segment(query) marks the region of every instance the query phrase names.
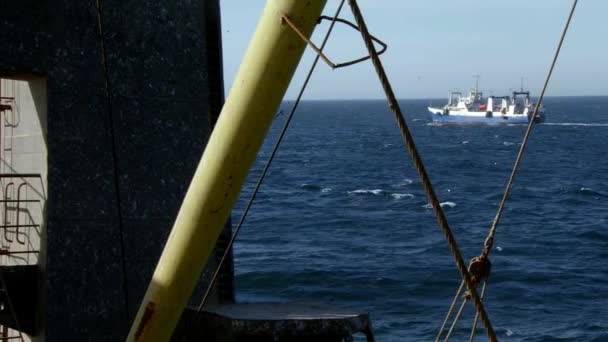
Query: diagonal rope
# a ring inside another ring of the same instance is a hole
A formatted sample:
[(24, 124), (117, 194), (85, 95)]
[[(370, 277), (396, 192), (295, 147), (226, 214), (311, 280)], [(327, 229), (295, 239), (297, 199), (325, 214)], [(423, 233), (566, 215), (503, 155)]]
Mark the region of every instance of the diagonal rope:
[[(484, 246), (479, 257), (475, 258), (483, 265), (474, 272), (472, 272), (474, 277), (479, 281), (485, 278), (481, 295), (483, 299), (487, 285), (487, 278), (490, 272), (490, 268), (484, 269), (489, 266), (489, 254), (492, 248), (498, 224), (506, 202), (511, 191), (514, 179), (523, 158), (523, 155), (542, 102), (547, 87), (558, 57), (576, 7), (578, 0), (574, 0), (567, 20), (563, 30), (539, 98), (535, 106), (534, 111), (531, 116), (519, 151), (505, 190), (495, 217), (488, 235), (484, 242)], [(445, 319), (439, 331), (438, 338), (440, 337), (451, 314), (458, 297), (462, 289), (461, 285), (452, 304), (449, 309)], [(473, 341), (475, 336), (479, 314), (477, 311), (474, 319), (470, 336), (470, 341)], [(453, 323), (453, 327), (459, 318), (458, 314)], [(451, 328), (447, 335), (451, 335)], [(484, 270), (485, 274), (481, 275)]]
[(468, 271), (465, 263), (450, 228), (433, 188), (429, 177), (425, 169), (410, 132), (406, 123), (389, 81), (374, 46), (359, 8), (355, 0), (348, 0), (356, 21), (359, 27), (366, 46), (371, 56), (371, 59), (386, 95), (390, 108), (394, 114), (403, 138), (422, 182), (436, 216), (441, 229), (448, 243), (457, 265), (477, 310), (484, 325), (491, 341), (497, 341), (497, 339), (488, 316), (480, 299), (475, 289), (475, 285)]
[(498, 209), (490, 230), (488, 235), (484, 243), (484, 247), (481, 254), (480, 258), (487, 258), (493, 245), (495, 233), (503, 211), (506, 202), (509, 196), (515, 176), (521, 162), (531, 132), (533, 127), (547, 87), (562, 46), (565, 37), (575, 10), (578, 0), (574, 0), (566, 23), (556, 50), (542, 90), (529, 123), (514, 165)]
[[(469, 298), (465, 295), (457, 313), (443, 341), (446, 342), (450, 339), (462, 315), (464, 309)], [(462, 284), (449, 310), (449, 311), (437, 336), (436, 337), (435, 342), (438, 342), (443, 334), (444, 329), (447, 322), (455, 305), (458, 301), (459, 296), (462, 289)], [(480, 313), (476, 312), (472, 326), (470, 337), (470, 342), (473, 341), (476, 333), (477, 325)], [(486, 291), (487, 287), (487, 279), (483, 283), (481, 292), (480, 297), (483, 301)]]
[(456, 326), (463, 312), (465, 306), (468, 300), (466, 297), (465, 297), (451, 325), (449, 330), (446, 335), (444, 342), (448, 342), (450, 338), (453, 333)]
[(450, 318), (455, 307), (459, 300), (459, 299), (464, 287), (464, 281), (461, 281), (460, 287), (457, 291), (445, 317), (443, 322), (435, 339), (436, 342), (438, 342), (440, 339)]
[(100, 51), (102, 62), (105, 86), (105, 94), (108, 110), (107, 112), (110, 135), (111, 157), (114, 182), (114, 186), (116, 205), (116, 211), (118, 219), (118, 226), (120, 242), (121, 265), (123, 274), (122, 283), (123, 292), (125, 304), (125, 318), (128, 325), (130, 313), (128, 285), (125, 244), (124, 239), (124, 229), (122, 207), (122, 200), (120, 192), (120, 180), (118, 168), (117, 137), (116, 137), (111, 94), (111, 86), (109, 78), (109, 70), (107, 60), (107, 53), (105, 45), (105, 38), (102, 5), (102, 0), (96, 0), (97, 21), (100, 40)]
[[(477, 328), (478, 320), (479, 316), (478, 313), (476, 313), (472, 327), (470, 337), (470, 342), (473, 342), (474, 340)], [(483, 299), (484, 296), (487, 288), (488, 280), (486, 279), (483, 284), (482, 290), (481, 293), (481, 298)]]
[[(201, 301), (197, 310), (197, 314), (201, 313), (208, 300), (212, 289), (219, 275), (220, 269), (224, 263), (241, 228), (254, 201), (269, 168), (275, 156), (298, 106), (304, 92), (320, 58), (318, 54), (312, 64), (291, 110), (286, 120), (278, 138), (270, 155), (257, 182), (232, 236), (226, 248), (224, 253), (215, 270), (211, 280)], [(336, 12), (319, 50), (323, 50), (330, 36), (338, 16), (344, 4), (345, 0), (341, 0)]]

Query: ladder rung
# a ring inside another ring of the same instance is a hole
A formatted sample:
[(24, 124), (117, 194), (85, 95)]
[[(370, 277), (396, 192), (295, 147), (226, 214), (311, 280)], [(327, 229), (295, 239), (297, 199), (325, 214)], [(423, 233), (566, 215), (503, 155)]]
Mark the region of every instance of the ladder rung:
[(33, 203), (40, 202), (40, 200), (14, 200), (11, 199), (7, 200), (0, 200), (0, 203), (20, 203), (18, 202), (27, 203)]
[(40, 252), (38, 251), (0, 251), (0, 255), (7, 255), (9, 256), (15, 254), (36, 254)]
[(11, 173), (7, 174), (0, 174), (0, 178), (41, 178), (41, 176), (40, 174), (30, 173), (25, 173), (21, 174), (17, 173)]
[(0, 225), (0, 229), (17, 228), (36, 228), (41, 226), (37, 224), (30, 224), (28, 225)]

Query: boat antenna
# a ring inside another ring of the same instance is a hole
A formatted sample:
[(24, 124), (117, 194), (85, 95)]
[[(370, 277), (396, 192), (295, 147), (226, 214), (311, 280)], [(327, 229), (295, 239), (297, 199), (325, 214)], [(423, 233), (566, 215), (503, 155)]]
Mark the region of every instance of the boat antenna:
[(524, 90), (523, 85), (524, 79), (523, 75), (522, 77), (520, 77), (521, 84), (520, 85), (520, 91), (523, 92)]

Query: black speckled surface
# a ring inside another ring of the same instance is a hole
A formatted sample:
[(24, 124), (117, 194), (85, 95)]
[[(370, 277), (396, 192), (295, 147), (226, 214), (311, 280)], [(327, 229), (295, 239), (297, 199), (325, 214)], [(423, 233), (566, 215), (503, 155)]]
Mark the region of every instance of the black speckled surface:
[(0, 1), (0, 39), (1, 45), (0, 70), (0, 74), (6, 75), (19, 74), (37, 74), (41, 75), (46, 73), (47, 23), (47, 15), (45, 3), (38, 0), (21, 0), (19, 1)]
[[(109, 102), (106, 96), (95, 1), (47, 0), (0, 1), (0, 39), (4, 50), (0, 55), (0, 75), (14, 77), (46, 76), (48, 103), (48, 177), (47, 230), (48, 234), (47, 291), (47, 341), (111, 341), (124, 339), (155, 267), (188, 185), (204, 149), (210, 130), (210, 116), (217, 116), (222, 99), (221, 61), (217, 50), (210, 56), (206, 51), (210, 37), (205, 28), (207, 15), (219, 15), (217, 0), (168, 2), (134, 0), (130, 1), (102, 0), (110, 95)], [(115, 133), (119, 194), (117, 198), (113, 167), (111, 128)], [(118, 217), (117, 202), (119, 196), (123, 220)], [(220, 49), (218, 42), (213, 41), (213, 49)], [(210, 25), (220, 25), (217, 17)], [(110, 114), (115, 126), (110, 127)], [(227, 298), (234, 296), (230, 288)]]

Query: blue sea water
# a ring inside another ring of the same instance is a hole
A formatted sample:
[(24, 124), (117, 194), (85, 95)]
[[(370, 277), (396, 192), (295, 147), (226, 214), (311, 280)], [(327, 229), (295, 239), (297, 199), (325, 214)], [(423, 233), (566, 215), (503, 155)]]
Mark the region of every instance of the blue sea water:
[[(417, 341), (433, 339), (460, 282), (459, 274), (385, 101), (358, 101), (303, 101), (279, 151), (235, 245), (237, 299), (242, 302), (269, 301), (309, 301), (356, 308), (369, 312), (378, 341)], [(500, 341), (608, 341), (608, 97), (557, 97), (544, 100), (548, 122), (535, 127), (498, 230), (491, 258), (493, 266), (484, 303)], [(526, 126), (433, 126), (426, 111), (430, 100), (406, 100), (399, 102), (461, 250), (467, 261), (479, 254), (503, 192)], [(286, 116), (282, 115), (276, 119), (232, 215), (237, 222)], [(453, 340), (467, 339), (474, 311), (469, 305)], [(281, 108), (287, 113), (293, 103), (285, 102)], [(480, 324), (478, 341), (486, 339)]]

